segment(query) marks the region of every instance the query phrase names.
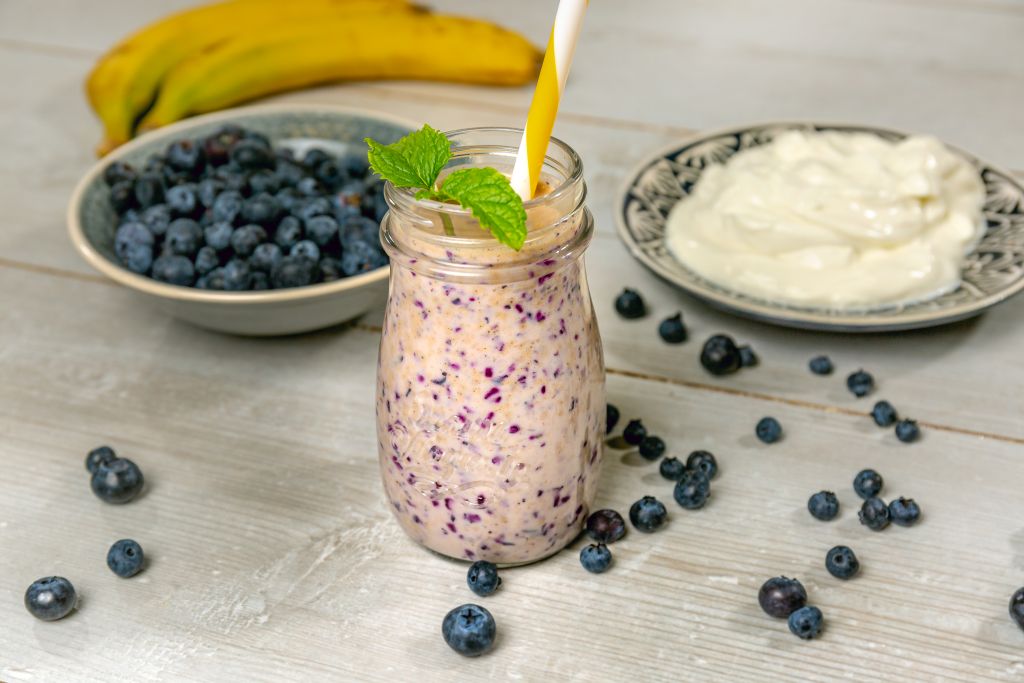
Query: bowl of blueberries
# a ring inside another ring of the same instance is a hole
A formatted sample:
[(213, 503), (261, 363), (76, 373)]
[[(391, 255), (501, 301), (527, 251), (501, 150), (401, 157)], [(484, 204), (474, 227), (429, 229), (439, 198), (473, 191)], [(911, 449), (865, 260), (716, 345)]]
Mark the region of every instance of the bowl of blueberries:
[(242, 108), (196, 117), (142, 136), (104, 157), (78, 184), (67, 211), (71, 240), (86, 260), (101, 273), (141, 294), (173, 316), (208, 329), (243, 335), (284, 335), (316, 330), (348, 321), (380, 305), (386, 299), (388, 260), (379, 243), (379, 224), (387, 211), (382, 182), (369, 172), (364, 141), (367, 136), (386, 144), (398, 140), (418, 125), (384, 114), (341, 107), (275, 105)]

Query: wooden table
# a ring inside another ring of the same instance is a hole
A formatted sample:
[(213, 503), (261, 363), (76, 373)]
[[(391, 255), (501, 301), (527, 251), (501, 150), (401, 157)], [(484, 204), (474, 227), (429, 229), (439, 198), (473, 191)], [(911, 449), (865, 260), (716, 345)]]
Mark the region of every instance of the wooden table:
[[(648, 492), (670, 502), (671, 523), (655, 536), (632, 532), (615, 547), (615, 567), (604, 576), (587, 575), (575, 557), (582, 542), (540, 565), (508, 570), (500, 593), (484, 600), (500, 624), (497, 649), (479, 660), (460, 659), (439, 638), (445, 611), (470, 599), (463, 564), (440, 560), (410, 543), (394, 523), (379, 491), (371, 396), (380, 312), (356, 325), (283, 340), (222, 337), (170, 320), (91, 271), (69, 247), (62, 216), (72, 185), (90, 164), (99, 131), (81, 95), (82, 79), (98, 54), (126, 31), (185, 2), (0, 1), (0, 477), (0, 681), (182, 681), (715, 680), (818, 679), (1011, 680), (1024, 678), (1024, 634), (1007, 618), (1007, 599), (1024, 581), (1023, 296), (972, 322), (914, 333), (860, 337), (805, 333), (763, 326), (711, 311), (657, 280), (629, 257), (613, 232), (612, 204), (625, 172), (648, 153), (698, 128), (793, 117), (856, 121), (930, 132), (1004, 166), (1024, 170), (1024, 137), (1021, 131), (1024, 6), (1013, 0), (837, 0), (593, 2), (556, 132), (582, 153), (599, 228), (587, 260), (605, 344), (610, 400), (664, 437), (675, 455), (703, 447), (717, 454), (722, 470), (706, 510), (677, 509), (655, 467), (620, 451), (608, 451), (598, 504), (623, 509)], [(522, 124), (531, 92), (402, 82), (330, 86), (284, 96), (282, 101), (350, 104), (393, 112), (444, 127)], [(822, 639), (803, 643), (759, 610), (755, 597), (762, 580), (780, 574), (800, 577), (828, 620)], [(874, 533), (857, 524), (851, 478), (869, 465), (884, 473), (887, 496), (913, 495), (925, 510), (919, 527)], [(91, 495), (81, 459), (102, 442), (139, 462), (151, 484), (144, 498), (126, 507), (105, 506)], [(862, 366), (875, 373), (881, 396), (923, 424), (922, 442), (907, 447), (865, 417), (872, 400), (856, 400), (844, 389), (845, 374)], [(82, 597), (78, 611), (59, 623), (37, 622), (22, 608), (22, 594), (33, 578), (56, 573), (72, 578)], [(431, 4), (500, 20), (544, 43), (554, 2), (484, 3), (448, 0)], [(696, 362), (701, 341), (722, 330), (754, 345), (762, 365), (729, 378), (711, 378)], [(122, 536), (139, 539), (152, 561), (144, 575), (121, 581), (103, 566), (107, 546)], [(839, 542), (853, 546), (864, 564), (861, 577), (842, 584), (823, 569), (825, 551)], [(625, 284), (641, 289), (653, 311), (646, 321), (626, 322), (613, 315), (611, 301)], [(818, 523), (805, 512), (807, 496), (823, 488), (837, 491), (843, 507), (838, 522)], [(655, 334), (656, 321), (683, 309), (693, 338), (680, 348), (663, 345)], [(770, 413), (784, 424), (786, 440), (768, 448), (754, 440), (753, 424)], [(832, 355), (838, 372), (827, 379), (809, 374), (806, 361), (818, 352)]]

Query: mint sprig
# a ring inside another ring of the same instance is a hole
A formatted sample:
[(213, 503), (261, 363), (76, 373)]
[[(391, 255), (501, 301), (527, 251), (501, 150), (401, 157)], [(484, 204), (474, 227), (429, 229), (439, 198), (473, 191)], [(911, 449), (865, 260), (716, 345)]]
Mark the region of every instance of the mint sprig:
[(368, 157), (372, 171), (397, 187), (417, 188), (416, 198), (457, 203), (471, 212), (480, 224), (491, 232), (498, 241), (518, 251), (523, 246), (526, 236), (526, 215), (522, 200), (512, 187), (507, 177), (494, 168), (467, 168), (453, 171), (438, 185), (438, 177), (452, 157), (450, 142), (443, 134), (426, 124), (421, 130), (412, 132), (391, 145), (383, 145), (369, 138), (365, 140), (369, 148)]

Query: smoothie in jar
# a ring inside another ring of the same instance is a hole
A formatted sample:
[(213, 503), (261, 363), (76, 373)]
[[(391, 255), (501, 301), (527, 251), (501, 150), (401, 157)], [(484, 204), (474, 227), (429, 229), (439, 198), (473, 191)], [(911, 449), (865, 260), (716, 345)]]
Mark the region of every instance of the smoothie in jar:
[[(386, 187), (390, 212), (382, 224), (382, 239), (391, 259), (390, 291), (379, 357), (376, 405), (379, 458), (385, 491), (397, 520), (412, 538), (438, 553), (457, 558), (511, 564), (534, 561), (558, 551), (579, 534), (596, 492), (605, 426), (604, 367), (600, 340), (581, 259), (592, 234), (594, 221), (584, 205), (585, 189), (579, 157), (565, 144), (553, 139), (544, 169), (545, 193), (526, 203), (528, 234), (519, 252), (499, 243), (461, 206), (415, 200), (413, 191)], [(454, 155), (450, 167), (489, 166), (508, 173), (522, 132), (509, 129), (471, 129), (448, 134)]]

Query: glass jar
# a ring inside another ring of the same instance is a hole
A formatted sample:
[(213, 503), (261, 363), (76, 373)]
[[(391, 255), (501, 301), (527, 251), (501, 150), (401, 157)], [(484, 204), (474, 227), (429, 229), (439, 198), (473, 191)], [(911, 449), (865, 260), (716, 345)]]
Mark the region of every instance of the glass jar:
[[(603, 354), (581, 257), (593, 234), (593, 218), (585, 206), (586, 189), (579, 156), (560, 140), (552, 139), (542, 174), (542, 195), (526, 203), (528, 237), (520, 252), (499, 243), (462, 207), (430, 201), (415, 201), (413, 191), (385, 186), (389, 212), (381, 224), (382, 241), (391, 258), (389, 294), (378, 362), (376, 408), (380, 468), (387, 498), (400, 525), (412, 538), (433, 551), (455, 558), (517, 564), (538, 560), (563, 548), (580, 532), (596, 494), (606, 419)], [(454, 157), (446, 171), (469, 166), (489, 166), (510, 174), (522, 130), (478, 128), (449, 132)]]

